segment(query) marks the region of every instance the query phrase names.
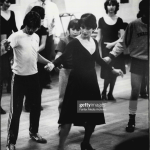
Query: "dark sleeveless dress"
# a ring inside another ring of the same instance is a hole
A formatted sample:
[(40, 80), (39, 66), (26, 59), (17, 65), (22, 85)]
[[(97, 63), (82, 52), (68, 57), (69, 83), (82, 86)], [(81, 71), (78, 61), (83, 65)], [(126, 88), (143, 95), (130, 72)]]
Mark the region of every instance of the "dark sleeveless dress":
[[(1, 16), (0, 21), (1, 19), (1, 35), (4, 34), (6, 34), (7, 38), (6, 36), (7, 39), (12, 33), (13, 30), (14, 32), (18, 31), (17, 26), (16, 28), (15, 15), (13, 11), (10, 11), (11, 15), (10, 13), (10, 18), (7, 20)], [(2, 72), (1, 77), (2, 81), (4, 79), (10, 78), (11, 74), (12, 70), (11, 72), (10, 60), (11, 60), (13, 56), (13, 52), (11, 51), (8, 52), (2, 56), (1, 57), (1, 68)]]
[(81, 100), (92, 101), (101, 101), (101, 96), (96, 73), (95, 66), (95, 62), (111, 71), (111, 67), (104, 62), (100, 57), (98, 47), (98, 43), (94, 40), (96, 45), (96, 49), (94, 53), (90, 54), (88, 50), (84, 48), (78, 39), (75, 39), (69, 43), (66, 48), (66, 50), (59, 58), (54, 61), (54, 66), (58, 66), (68, 57), (72, 56), (72, 70), (69, 77), (67, 86), (65, 94), (61, 112), (58, 122), (60, 124), (68, 124), (72, 123), (77, 126), (84, 126), (86, 122), (87, 123), (93, 124), (95, 125), (104, 124), (105, 120), (103, 111), (103, 109), (101, 113), (77, 113), (77, 101)]
[[(103, 17), (101, 19), (100, 17), (98, 24), (98, 28), (102, 29), (101, 30), (102, 37), (101, 46), (102, 54), (102, 58), (108, 56), (110, 51), (114, 48), (108, 49), (106, 48), (106, 44), (103, 43), (106, 42), (113, 42), (119, 39), (118, 34), (118, 32), (120, 29), (124, 29), (123, 23), (122, 19), (118, 17), (117, 22), (113, 25), (108, 25), (105, 21)], [(126, 73), (125, 68), (125, 64), (124, 55), (122, 54), (120, 55), (112, 61), (109, 65), (112, 66), (117, 69), (120, 69), (124, 72), (122, 73)], [(114, 76), (116, 76), (111, 73), (111, 72), (103, 67), (101, 69), (101, 78), (105, 79), (109, 79)]]

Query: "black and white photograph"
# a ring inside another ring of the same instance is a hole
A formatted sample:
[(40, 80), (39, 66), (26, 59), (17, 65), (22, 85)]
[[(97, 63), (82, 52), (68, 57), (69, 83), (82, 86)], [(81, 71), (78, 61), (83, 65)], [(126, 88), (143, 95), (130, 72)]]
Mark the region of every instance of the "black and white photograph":
[(150, 124), (149, 107), (149, 48), (149, 9), (150, 5), (149, 0), (0, 0), (0, 95), (0, 149), (3, 150), (150, 150), (149, 128)]

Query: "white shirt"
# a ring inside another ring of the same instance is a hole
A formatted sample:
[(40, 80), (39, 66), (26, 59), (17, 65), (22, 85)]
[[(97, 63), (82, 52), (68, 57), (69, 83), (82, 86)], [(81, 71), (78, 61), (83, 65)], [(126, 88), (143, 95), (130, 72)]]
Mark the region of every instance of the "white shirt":
[(12, 67), (12, 70), (15, 74), (24, 76), (26, 75), (30, 75), (35, 74), (39, 71), (37, 71), (37, 66), (38, 54), (37, 52), (39, 48), (39, 39), (38, 35), (34, 33), (31, 35), (29, 35), (25, 33), (21, 30), (19, 30), (19, 31), (12, 34), (8, 39), (9, 42), (10, 40), (10, 44), (13, 49), (14, 57), (14, 63)]
[[(42, 4), (44, 3), (40, 0), (38, 0), (30, 4), (29, 5), (26, 12), (27, 13), (35, 6), (40, 6), (44, 8), (45, 9), (45, 13), (44, 24), (43, 24), (47, 29), (48, 27), (49, 32), (49, 36), (53, 34), (57, 36), (60, 36), (61, 32), (61, 24), (59, 16), (59, 11), (57, 5), (49, 0), (45, 0), (44, 4), (45, 3), (44, 7)], [(52, 23), (54, 24), (54, 28), (52, 30)]]

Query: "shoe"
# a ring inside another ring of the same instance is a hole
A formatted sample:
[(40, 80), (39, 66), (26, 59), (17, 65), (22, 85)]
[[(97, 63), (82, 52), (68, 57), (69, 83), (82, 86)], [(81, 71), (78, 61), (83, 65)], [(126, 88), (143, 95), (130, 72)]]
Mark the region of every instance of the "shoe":
[(116, 100), (113, 96), (112, 94), (108, 94), (108, 96), (107, 94), (108, 100), (116, 101)]
[(6, 114), (6, 111), (2, 109), (1, 105), (0, 107), (0, 114)]
[(51, 85), (49, 84), (46, 85), (42, 88), (48, 89), (52, 89)]
[(7, 144), (6, 150), (16, 150), (15, 145), (13, 144), (9, 144), (8, 146)]
[(134, 132), (135, 128), (135, 114), (129, 114), (129, 121), (127, 126), (126, 129), (127, 132)]
[(47, 140), (43, 138), (42, 139), (42, 135), (41, 137), (38, 133), (32, 134), (34, 133), (29, 133), (31, 139), (39, 143), (47, 143)]
[(140, 97), (146, 99), (148, 98), (148, 95), (146, 94), (140, 94)]
[(81, 148), (81, 150), (96, 150), (94, 149), (93, 149), (91, 145), (88, 143), (86, 143), (82, 142), (80, 146)]

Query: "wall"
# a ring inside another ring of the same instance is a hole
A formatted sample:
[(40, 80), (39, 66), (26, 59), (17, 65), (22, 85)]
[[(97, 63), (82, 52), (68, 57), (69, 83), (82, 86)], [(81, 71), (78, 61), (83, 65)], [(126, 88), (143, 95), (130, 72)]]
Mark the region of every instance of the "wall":
[[(60, 13), (72, 13), (74, 14), (76, 18), (80, 18), (80, 16), (84, 13), (88, 12), (92, 13), (96, 16), (97, 20), (101, 17), (105, 15), (104, 4), (105, 0), (52, 0), (53, 2), (57, 4)], [(117, 14), (119, 16), (126, 22), (128, 22), (128, 23), (135, 19), (138, 12), (138, 8), (139, 2), (142, 0), (129, 0), (129, 3), (125, 4), (120, 4), (120, 8)], [(17, 0), (16, 3), (18, 4), (15, 4), (11, 5), (10, 9), (14, 11), (16, 16), (17, 27), (20, 28), (20, 27), (22, 24), (22, 23), (26, 8), (27, 8), (28, 4), (37, 0)], [(64, 27), (65, 31), (66, 30), (70, 17), (64, 17), (60, 19), (62, 19), (62, 23)], [(119, 2), (121, 1), (119, 0), (118, 0)]]

